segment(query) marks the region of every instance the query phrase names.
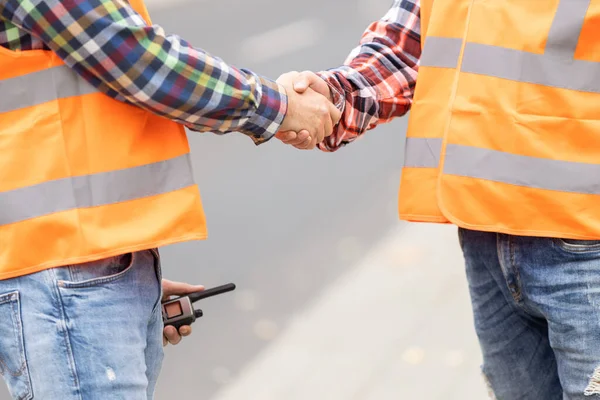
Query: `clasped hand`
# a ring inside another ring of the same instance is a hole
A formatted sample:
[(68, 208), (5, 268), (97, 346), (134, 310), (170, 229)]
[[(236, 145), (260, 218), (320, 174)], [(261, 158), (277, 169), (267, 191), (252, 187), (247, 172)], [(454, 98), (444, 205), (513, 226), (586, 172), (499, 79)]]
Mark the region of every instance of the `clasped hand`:
[(285, 143), (300, 149), (313, 149), (326, 137), (331, 135), (335, 126), (341, 118), (341, 112), (333, 105), (327, 83), (314, 73), (307, 71), (301, 73), (294, 71), (281, 75), (276, 81), (285, 88), (288, 98), (288, 110), (285, 118), (276, 137)]

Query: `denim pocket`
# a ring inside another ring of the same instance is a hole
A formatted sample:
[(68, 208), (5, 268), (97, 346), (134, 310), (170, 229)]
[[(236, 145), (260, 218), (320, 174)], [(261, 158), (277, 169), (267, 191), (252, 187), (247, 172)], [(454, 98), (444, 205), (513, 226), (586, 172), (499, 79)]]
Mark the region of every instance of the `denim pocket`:
[(0, 332), (0, 371), (8, 387), (12, 397), (19, 400), (25, 400), (33, 398), (29, 373), (25, 354), (19, 291), (14, 291), (0, 295)]
[(567, 239), (561, 239), (555, 239), (555, 241), (560, 248), (566, 251), (571, 252), (579, 253), (594, 252), (600, 251), (600, 240), (589, 240)]
[(126, 254), (79, 265), (75, 265), (67, 267), (71, 280), (59, 280), (58, 285), (65, 288), (80, 288), (91, 287), (113, 282), (122, 278), (133, 268), (135, 264), (134, 259), (137, 253), (128, 253)]

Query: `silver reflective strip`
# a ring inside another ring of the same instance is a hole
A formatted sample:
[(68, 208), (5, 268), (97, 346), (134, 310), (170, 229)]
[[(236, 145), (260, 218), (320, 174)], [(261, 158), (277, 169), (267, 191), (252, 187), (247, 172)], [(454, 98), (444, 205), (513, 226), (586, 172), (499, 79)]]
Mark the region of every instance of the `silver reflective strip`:
[(0, 81), (0, 113), (12, 111), (42, 104), (53, 100), (97, 92), (97, 89), (85, 81), (69, 68), (66, 66), (60, 66), (33, 73)]
[(462, 39), (442, 37), (430, 36), (426, 37), (423, 52), (419, 66), (449, 68), (456, 68), (459, 60), (460, 52), (462, 45)]
[(545, 54), (538, 54), (511, 49), (475, 43), (466, 43), (461, 68), (462, 72), (485, 75), (514, 81), (587, 92), (600, 93), (600, 63), (573, 59), (574, 54), (579, 38), (590, 0), (561, 0), (558, 7), (549, 35), (546, 46)]
[(521, 76), (521, 60), (527, 54), (516, 50), (493, 46), (474, 43), (466, 43), (462, 61), (461, 70), (463, 72), (488, 75), (495, 77), (513, 80), (519, 80)]
[(557, 56), (564, 59), (572, 59), (576, 49), (587, 12), (591, 0), (561, 0), (559, 4), (549, 33), (545, 50), (545, 54), (550, 55)]
[(193, 185), (192, 167), (189, 155), (184, 155), (172, 159), (142, 166), (121, 170), (76, 177), (60, 179), (14, 190), (0, 193), (0, 226), (66, 210), (106, 205), (166, 193)]
[(406, 138), (404, 166), (407, 167), (435, 168), (439, 165), (441, 151), (443, 139), (439, 138)]
[(578, 60), (567, 61), (552, 57), (492, 46), (473, 43), (466, 43), (461, 70), (463, 72), (486, 75), (515, 81), (555, 87), (587, 92), (600, 93), (600, 63)]
[(475, 178), (540, 189), (591, 194), (600, 194), (600, 165), (554, 160), (518, 155), (486, 149), (456, 145), (448, 145), (446, 149), (444, 167), (444, 174), (456, 175)]

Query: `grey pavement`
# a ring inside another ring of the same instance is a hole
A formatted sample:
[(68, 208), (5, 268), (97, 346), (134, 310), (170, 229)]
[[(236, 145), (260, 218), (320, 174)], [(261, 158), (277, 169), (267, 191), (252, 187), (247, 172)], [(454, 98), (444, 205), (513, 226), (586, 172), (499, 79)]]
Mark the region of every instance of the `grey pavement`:
[(222, 389), (212, 400), (301, 400), (305, 399), (358, 400), (431, 399), (478, 400), (487, 398), (487, 392), (479, 372), (481, 357), (474, 335), (468, 329), (472, 321), (462, 259), (457, 241), (456, 228), (448, 225), (411, 224), (393, 229), (352, 268), (331, 284), (302, 310), (296, 313), (278, 337), (256, 359), (249, 362), (236, 379)]
[[(311, 311), (310, 305), (336, 291), (337, 283), (361, 268), (367, 255), (388, 239), (390, 232), (406, 229), (397, 219), (396, 206), (406, 120), (402, 118), (368, 133), (362, 140), (334, 154), (295, 151), (276, 142), (257, 147), (241, 135), (190, 134), (195, 174), (200, 186), (208, 218), (209, 240), (200, 242), (180, 244), (161, 249), (165, 277), (213, 286), (229, 282), (237, 283), (237, 292), (202, 301), (205, 316), (194, 325), (194, 334), (178, 346), (168, 348), (156, 399), (217, 399), (229, 390), (236, 390), (252, 366), (272, 351), (301, 314)], [(290, 70), (323, 69), (341, 64), (368, 24), (385, 13), (392, 0), (305, 0), (301, 1), (249, 0), (148, 0), (154, 22), (240, 68), (248, 68), (272, 78)], [(464, 394), (479, 386), (474, 359), (456, 349), (473, 349), (475, 344), (467, 314), (464, 288), (457, 277), (441, 301), (439, 292), (427, 291), (414, 298), (414, 305), (380, 301), (382, 310), (394, 308), (389, 321), (413, 327), (388, 336), (396, 344), (383, 364), (370, 366), (371, 386), (364, 384), (364, 398), (433, 400), (449, 398), (434, 389), (438, 373), (430, 355), (440, 350), (440, 356), (459, 364), (452, 384)], [(444, 284), (428, 268), (413, 268), (406, 276), (413, 288)], [(365, 330), (354, 348), (363, 350), (378, 340), (375, 317), (369, 317), (373, 330)], [(444, 348), (423, 319), (455, 330)], [(324, 378), (343, 379), (332, 374), (314, 377), (306, 387), (325, 387)], [(423, 236), (423, 243), (433, 251), (440, 244)], [(378, 294), (382, 288), (374, 284), (361, 290)], [(328, 400), (327, 395), (313, 391), (309, 398)], [(345, 385), (349, 378), (328, 382), (332, 385)], [(378, 394), (382, 387), (391, 387), (392, 393)], [(354, 352), (349, 351), (345, 359), (350, 366)], [(402, 387), (420, 394), (409, 396)], [(355, 316), (358, 327), (364, 314)], [(1, 392), (0, 399), (9, 399), (5, 392)], [(457, 399), (477, 399), (466, 395)]]

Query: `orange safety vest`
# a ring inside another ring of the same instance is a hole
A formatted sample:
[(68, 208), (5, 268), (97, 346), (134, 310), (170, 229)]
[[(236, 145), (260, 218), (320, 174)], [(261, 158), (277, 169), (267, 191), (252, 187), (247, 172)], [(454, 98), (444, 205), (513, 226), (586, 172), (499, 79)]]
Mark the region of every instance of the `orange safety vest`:
[[(15, 52), (0, 47), (0, 212), (0, 279), (15, 277), (53, 267), (85, 262), (182, 241), (206, 238), (205, 218), (198, 189), (193, 180), (187, 137), (181, 125), (138, 108), (115, 100), (99, 92), (67, 67), (54, 52), (39, 50)], [(132, 6), (150, 23), (147, 11), (141, 0), (131, 0)]]
[(600, 0), (421, 0), (421, 30), (424, 44), (413, 106), (409, 120), (399, 204), (400, 218), (410, 221), (449, 222), (468, 229), (523, 235), (583, 239), (600, 239)]

